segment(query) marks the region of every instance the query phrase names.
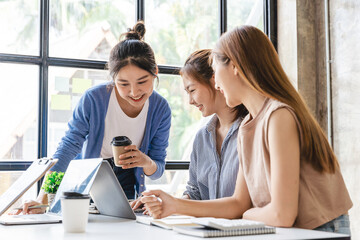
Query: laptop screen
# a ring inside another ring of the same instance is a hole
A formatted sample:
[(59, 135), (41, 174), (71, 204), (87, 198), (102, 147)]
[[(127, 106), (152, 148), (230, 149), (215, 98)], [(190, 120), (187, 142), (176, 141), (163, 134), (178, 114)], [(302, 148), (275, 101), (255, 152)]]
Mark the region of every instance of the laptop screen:
[(91, 159), (83, 160), (85, 159), (73, 160), (71, 161), (67, 169), (60, 185), (57, 192), (54, 200), (50, 207), (49, 212), (55, 213), (57, 214), (61, 214), (61, 198), (64, 192), (76, 192), (84, 194), (89, 194), (92, 185), (96, 175), (102, 162), (102, 158), (95, 159)]
[(57, 214), (61, 214), (61, 198), (64, 192), (72, 191), (84, 194), (90, 194), (97, 208), (101, 214), (105, 215), (133, 219), (137, 219), (120, 184), (114, 173), (114, 172), (110, 165), (107, 161), (100, 158), (96, 159), (92, 159), (72, 160), (70, 163), (58, 190), (53, 203), (51, 204), (49, 212)]

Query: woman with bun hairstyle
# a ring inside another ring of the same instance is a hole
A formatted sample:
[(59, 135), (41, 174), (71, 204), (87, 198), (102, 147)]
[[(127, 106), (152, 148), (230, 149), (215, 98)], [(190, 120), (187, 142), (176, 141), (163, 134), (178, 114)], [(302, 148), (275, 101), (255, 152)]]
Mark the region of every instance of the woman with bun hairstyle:
[[(134, 28), (123, 34), (125, 38), (112, 48), (109, 59), (108, 65), (111, 81), (88, 89), (83, 95), (73, 113), (72, 119), (68, 123), (69, 129), (61, 141), (53, 157), (59, 160), (50, 171), (65, 171), (71, 159), (100, 158), (109, 159), (113, 157), (111, 142), (114, 136), (128, 136), (133, 144), (124, 148), (129, 151), (121, 155), (119, 163), (122, 167), (117, 167), (113, 165), (113, 169), (124, 191), (129, 199), (135, 199), (135, 192), (139, 193), (145, 191), (145, 176), (155, 179), (160, 178), (164, 172), (166, 152), (168, 145), (169, 132), (171, 123), (171, 112), (168, 102), (153, 89), (155, 79), (158, 79), (158, 70), (153, 51), (149, 44), (143, 41), (145, 30), (144, 22), (138, 22)], [(38, 209), (27, 210), (30, 206), (46, 202), (45, 194), (42, 190), (36, 201), (27, 201), (24, 205), (23, 213), (38, 213), (42, 211)]]
[(213, 52), (213, 64), (216, 86), (224, 95), (228, 106), (232, 107), (242, 104), (248, 109), (249, 113), (241, 123), (238, 134), (239, 168), (235, 190), (233, 196), (216, 200), (202, 201), (194, 201), (175, 198), (161, 191), (156, 190), (143, 193), (145, 197), (140, 198), (147, 209), (155, 218), (167, 216), (174, 213), (189, 215), (200, 217), (241, 218), (260, 221), (268, 225), (279, 227), (294, 227), (350, 234), (348, 210), (352, 207), (352, 202), (341, 174), (339, 164), (321, 128), (314, 118), (300, 95), (291, 84), (282, 67), (275, 49), (266, 35), (257, 28), (250, 26), (242, 26), (226, 33), (219, 40)]

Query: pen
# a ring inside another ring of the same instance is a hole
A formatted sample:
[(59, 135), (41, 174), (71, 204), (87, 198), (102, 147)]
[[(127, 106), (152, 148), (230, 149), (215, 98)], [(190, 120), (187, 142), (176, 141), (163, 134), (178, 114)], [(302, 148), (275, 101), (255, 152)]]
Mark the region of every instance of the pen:
[[(47, 204), (43, 205), (36, 205), (28, 207), (28, 209), (35, 209), (40, 208), (49, 207), (49, 205), (45, 205)], [(16, 207), (18, 208), (13, 208), (17, 210), (21, 210), (24, 208), (20, 207)]]

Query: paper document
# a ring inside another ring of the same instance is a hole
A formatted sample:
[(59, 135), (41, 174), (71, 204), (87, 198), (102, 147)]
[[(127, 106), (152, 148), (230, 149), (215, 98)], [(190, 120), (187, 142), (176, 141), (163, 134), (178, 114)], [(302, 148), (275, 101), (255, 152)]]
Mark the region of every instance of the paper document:
[(45, 175), (45, 173), (58, 161), (53, 159), (48, 159), (42, 158), (44, 159), (39, 159), (34, 161), (26, 171), (13, 183), (8, 190), (0, 196), (0, 216), (9, 208), (35, 183), (40, 180), (41, 177)]

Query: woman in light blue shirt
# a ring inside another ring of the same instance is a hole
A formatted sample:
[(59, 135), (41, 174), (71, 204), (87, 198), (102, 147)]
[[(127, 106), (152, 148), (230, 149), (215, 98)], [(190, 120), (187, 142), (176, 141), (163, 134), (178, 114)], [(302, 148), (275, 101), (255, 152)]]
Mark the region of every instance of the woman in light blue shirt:
[(198, 131), (194, 140), (189, 171), (189, 180), (183, 198), (198, 200), (206, 200), (227, 197), (232, 195), (235, 187), (239, 161), (237, 151), (237, 134), (239, 125), (244, 116), (248, 113), (243, 104), (233, 108), (227, 107), (224, 95), (219, 91), (215, 90), (214, 72), (209, 63), (209, 59), (211, 52), (210, 48), (194, 52), (189, 56), (180, 72), (183, 79), (185, 90), (188, 94), (189, 98), (189, 103), (197, 107), (204, 117), (215, 114), (206, 125)]

